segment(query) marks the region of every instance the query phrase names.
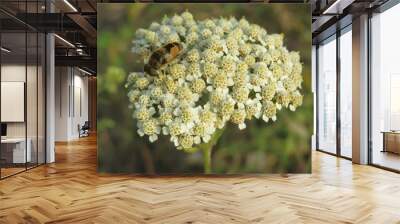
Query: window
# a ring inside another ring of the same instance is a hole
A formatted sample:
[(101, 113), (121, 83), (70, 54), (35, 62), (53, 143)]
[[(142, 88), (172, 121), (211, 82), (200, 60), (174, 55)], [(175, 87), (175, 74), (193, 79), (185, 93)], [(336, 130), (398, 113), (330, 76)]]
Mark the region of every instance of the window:
[(340, 38), (340, 154), (345, 157), (352, 158), (352, 35), (351, 26), (349, 26), (343, 30), (342, 30)]
[(337, 74), (336, 69), (336, 36), (333, 36), (324, 43), (320, 44), (318, 48), (318, 57), (317, 61), (318, 65), (318, 88), (317, 92), (318, 96), (318, 130), (317, 149), (332, 153), (336, 153), (336, 78)]
[(400, 38), (400, 31), (397, 27), (400, 20), (400, 6), (399, 4), (379, 14), (375, 14), (371, 19), (371, 42), (371, 79), (370, 118), (371, 122), (370, 129), (372, 145), (370, 156), (373, 164), (397, 170), (400, 170), (400, 105), (399, 101), (400, 91), (400, 65), (398, 57), (398, 52), (400, 52), (400, 46), (398, 42)]

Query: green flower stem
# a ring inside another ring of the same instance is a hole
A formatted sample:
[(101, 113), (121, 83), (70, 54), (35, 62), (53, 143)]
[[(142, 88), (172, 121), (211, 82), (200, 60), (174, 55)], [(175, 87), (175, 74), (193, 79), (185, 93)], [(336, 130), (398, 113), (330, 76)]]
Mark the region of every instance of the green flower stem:
[(213, 146), (217, 143), (219, 139), (222, 135), (224, 131), (224, 129), (217, 129), (215, 133), (213, 135), (208, 143), (205, 143), (201, 144), (198, 146), (201, 151), (202, 149), (203, 155), (203, 159), (204, 173), (207, 174), (211, 174), (212, 172), (212, 158), (211, 158)]
[(208, 146), (210, 147), (204, 147), (202, 151), (203, 151), (203, 159), (204, 173), (207, 174), (211, 174), (212, 172), (211, 156), (212, 150), (212, 146)]

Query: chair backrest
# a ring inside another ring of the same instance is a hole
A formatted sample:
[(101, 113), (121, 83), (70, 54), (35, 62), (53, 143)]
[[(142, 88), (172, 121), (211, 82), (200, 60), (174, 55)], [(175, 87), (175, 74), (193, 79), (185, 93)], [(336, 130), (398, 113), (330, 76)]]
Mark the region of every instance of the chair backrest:
[(90, 125), (89, 121), (85, 121), (84, 125), (81, 127), (90, 128)]

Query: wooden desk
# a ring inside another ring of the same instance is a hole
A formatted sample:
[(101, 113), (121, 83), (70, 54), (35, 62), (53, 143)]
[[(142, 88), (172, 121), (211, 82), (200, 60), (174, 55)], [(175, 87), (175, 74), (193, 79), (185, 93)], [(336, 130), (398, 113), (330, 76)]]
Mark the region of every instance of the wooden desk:
[(380, 132), (383, 133), (383, 151), (381, 152), (390, 152), (398, 154), (400, 154), (400, 131), (395, 131), (397, 132), (392, 131), (389, 131), (385, 132)]
[[(30, 138), (29, 137), (25, 143), (25, 139), (26, 138), (4, 138), (6, 139), (1, 139), (2, 151), (1, 156), (2, 154), (2, 159), (3, 159), (8, 163), (15, 163), (19, 164), (20, 163), (31, 162), (31, 145), (32, 143)], [(25, 145), (27, 145), (26, 150), (25, 152)], [(28, 144), (26, 144), (27, 141)]]

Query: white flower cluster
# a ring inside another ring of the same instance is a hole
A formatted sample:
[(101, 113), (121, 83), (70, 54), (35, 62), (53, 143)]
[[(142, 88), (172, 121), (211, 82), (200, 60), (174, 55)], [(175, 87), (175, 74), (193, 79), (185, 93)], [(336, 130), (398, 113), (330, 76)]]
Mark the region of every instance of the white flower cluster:
[(141, 29), (137, 30), (134, 41), (133, 52), (139, 55), (143, 63), (147, 63), (152, 52), (168, 43), (178, 42), (183, 46), (183, 50), (177, 58), (159, 69), (159, 76), (152, 76), (143, 72), (134, 72), (129, 75), (126, 86), (129, 90), (128, 96), (134, 111), (133, 117), (137, 120), (138, 132), (140, 136), (148, 135), (151, 142), (157, 140), (160, 134), (169, 135), (171, 140), (178, 149), (192, 149), (196, 144), (207, 143), (215, 131), (222, 128), (229, 122), (238, 125), (239, 129), (244, 129), (246, 120), (262, 118), (265, 122), (277, 120), (277, 112), (284, 107), (293, 111), (302, 104), (303, 97), (300, 92), (302, 81), (302, 66), (298, 52), (290, 52), (283, 45), (283, 34), (267, 34), (266, 30), (255, 24), (250, 24), (246, 19), (224, 18), (196, 21), (188, 11), (181, 14), (163, 18), (161, 23), (153, 22), (148, 29)]

